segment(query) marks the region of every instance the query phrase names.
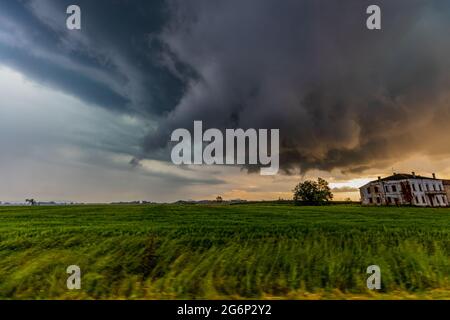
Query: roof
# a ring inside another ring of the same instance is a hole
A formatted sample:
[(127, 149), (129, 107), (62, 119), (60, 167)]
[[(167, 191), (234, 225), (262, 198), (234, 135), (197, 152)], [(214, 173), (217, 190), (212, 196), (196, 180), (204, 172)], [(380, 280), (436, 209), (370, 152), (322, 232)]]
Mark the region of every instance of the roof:
[[(437, 180), (437, 179), (430, 177), (426, 177), (418, 175), (406, 174), (401, 173), (399, 174), (395, 174), (381, 179), (380, 181), (396, 181), (408, 179), (422, 179)], [(374, 180), (370, 182), (373, 183), (371, 182), (376, 182), (379, 180)], [(450, 180), (446, 180), (449, 181), (450, 184)]]

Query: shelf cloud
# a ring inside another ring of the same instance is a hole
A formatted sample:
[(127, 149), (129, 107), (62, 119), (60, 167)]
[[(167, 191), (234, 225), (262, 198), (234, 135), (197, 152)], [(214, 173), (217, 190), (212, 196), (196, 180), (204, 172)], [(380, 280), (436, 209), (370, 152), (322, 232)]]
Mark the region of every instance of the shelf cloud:
[[(140, 159), (168, 160), (170, 153), (167, 149), (171, 131), (177, 128), (191, 128), (194, 120), (201, 120), (207, 128), (255, 128), (280, 129), (280, 166), (284, 173), (302, 173), (315, 169), (328, 171), (337, 169), (344, 173), (359, 173), (371, 168), (385, 168), (400, 158), (416, 154), (437, 155), (450, 155), (448, 144), (450, 112), (449, 96), (450, 40), (448, 36), (450, 5), (443, 1), (402, 0), (398, 1), (377, 1), (382, 10), (382, 29), (374, 31), (366, 28), (366, 8), (372, 1), (281, 1), (265, 0), (233, 1), (226, 0), (208, 1), (197, 0), (141, 1), (77, 1), (83, 12), (82, 31), (70, 31), (65, 28), (65, 9), (72, 1), (30, 0), (1, 2), (0, 7), (0, 63), (20, 71), (31, 79), (74, 96), (95, 108), (99, 107), (120, 115), (136, 116), (145, 126), (145, 133), (136, 142), (141, 148), (134, 149), (130, 166), (138, 167)], [(129, 152), (129, 146), (123, 145), (123, 151)]]

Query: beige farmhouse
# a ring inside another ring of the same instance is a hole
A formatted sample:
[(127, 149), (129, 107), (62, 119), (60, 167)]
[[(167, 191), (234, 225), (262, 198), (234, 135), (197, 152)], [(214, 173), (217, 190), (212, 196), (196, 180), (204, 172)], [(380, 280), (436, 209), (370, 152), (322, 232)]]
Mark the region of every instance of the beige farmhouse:
[(447, 180), (437, 179), (434, 173), (431, 178), (417, 175), (413, 172), (412, 174), (394, 174), (384, 178), (378, 177), (378, 179), (370, 182), (360, 188), (361, 200), (363, 205), (406, 205), (436, 207), (445, 207), (449, 205), (450, 191), (450, 181)]

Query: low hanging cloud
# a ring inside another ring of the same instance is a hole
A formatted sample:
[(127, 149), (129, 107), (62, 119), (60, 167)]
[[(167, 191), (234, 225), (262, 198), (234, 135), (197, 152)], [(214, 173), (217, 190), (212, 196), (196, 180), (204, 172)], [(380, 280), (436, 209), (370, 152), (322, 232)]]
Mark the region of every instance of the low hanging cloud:
[(284, 1), (258, 0), (241, 2), (229, 1), (171, 1), (172, 20), (160, 37), (173, 57), (194, 69), (197, 75), (191, 78), (185, 93), (176, 107), (145, 140), (148, 153), (167, 144), (167, 137), (174, 128), (190, 128), (194, 120), (203, 120), (205, 126), (220, 128), (279, 128), (281, 136), (281, 166), (287, 172), (307, 171), (315, 168), (325, 170), (339, 169), (345, 172), (360, 172), (372, 167), (383, 167), (415, 153), (450, 153), (450, 146), (446, 143), (449, 130), (447, 124), (450, 120), (449, 87), (450, 41), (446, 34), (450, 27), (450, 5), (439, 1), (379, 1), (383, 18), (381, 31), (370, 31), (365, 28), (366, 10), (371, 1)]
[(336, 187), (331, 189), (332, 192), (335, 193), (345, 193), (356, 192), (360, 191), (356, 188), (347, 186), (342, 186), (344, 187)]

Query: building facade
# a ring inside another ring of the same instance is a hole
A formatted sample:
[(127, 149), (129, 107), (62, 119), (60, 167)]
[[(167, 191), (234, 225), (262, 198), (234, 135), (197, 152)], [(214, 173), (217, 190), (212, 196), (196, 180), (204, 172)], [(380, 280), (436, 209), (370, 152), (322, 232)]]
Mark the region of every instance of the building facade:
[[(450, 200), (450, 180), (443, 180), (444, 190), (446, 191), (447, 199), (449, 199), (449, 202)], [(450, 202), (449, 203), (450, 206)]]
[(411, 174), (397, 174), (384, 178), (378, 177), (378, 179), (370, 182), (360, 188), (361, 199), (362, 205), (409, 205), (427, 207), (445, 207), (449, 205), (450, 189), (450, 182), (444, 186), (444, 180), (436, 178), (435, 174), (431, 177), (418, 176), (414, 172)]

